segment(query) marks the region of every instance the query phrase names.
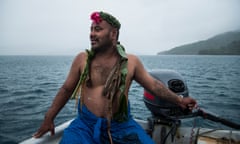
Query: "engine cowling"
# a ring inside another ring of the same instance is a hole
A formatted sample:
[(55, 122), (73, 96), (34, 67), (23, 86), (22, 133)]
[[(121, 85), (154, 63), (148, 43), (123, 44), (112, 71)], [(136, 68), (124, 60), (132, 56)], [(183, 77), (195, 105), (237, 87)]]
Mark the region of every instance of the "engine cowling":
[[(181, 108), (175, 104), (169, 102), (162, 99), (157, 96), (153, 95), (152, 93), (145, 89), (144, 90), (144, 102), (146, 106), (151, 112), (154, 115), (152, 116), (164, 117), (168, 116), (173, 117), (179, 117), (187, 114)], [(163, 83), (164, 85), (165, 86), (173, 92), (180, 96), (180, 95), (184, 97), (188, 97), (189, 95), (187, 84), (186, 82), (180, 73), (177, 72), (172, 70), (163, 70), (157, 69), (159, 70), (154, 70), (149, 72), (152, 76)]]

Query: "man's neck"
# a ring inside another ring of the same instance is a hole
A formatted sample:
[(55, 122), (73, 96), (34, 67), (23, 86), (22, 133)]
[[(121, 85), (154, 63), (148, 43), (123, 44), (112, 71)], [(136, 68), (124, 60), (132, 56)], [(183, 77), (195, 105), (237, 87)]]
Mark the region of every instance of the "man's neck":
[(117, 56), (118, 54), (116, 46), (113, 46), (109, 48), (104, 51), (97, 51), (95, 54), (95, 58), (99, 57), (97, 58), (101, 57), (99, 58), (105, 58), (103, 59), (107, 58), (105, 59)]

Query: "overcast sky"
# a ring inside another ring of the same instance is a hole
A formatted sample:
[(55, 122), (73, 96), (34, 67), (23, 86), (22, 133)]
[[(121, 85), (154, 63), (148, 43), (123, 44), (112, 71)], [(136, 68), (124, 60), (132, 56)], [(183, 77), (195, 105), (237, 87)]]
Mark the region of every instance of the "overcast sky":
[(92, 12), (102, 10), (110, 13), (117, 17), (121, 23), (120, 40), (127, 50), (127, 52), (139, 55), (154, 55), (158, 52), (170, 49), (177, 46), (207, 39), (218, 34), (230, 31), (240, 30), (240, 0), (0, 0), (0, 55), (75, 55), (79, 52), (90, 47), (89, 36), (90, 25), (91, 23), (89, 17)]

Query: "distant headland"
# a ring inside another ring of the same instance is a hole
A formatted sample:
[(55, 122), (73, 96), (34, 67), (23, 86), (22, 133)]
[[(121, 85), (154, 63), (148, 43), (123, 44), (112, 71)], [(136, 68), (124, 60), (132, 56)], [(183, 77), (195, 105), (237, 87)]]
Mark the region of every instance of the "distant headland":
[(170, 50), (157, 53), (159, 55), (240, 55), (240, 29), (239, 31), (229, 32), (223, 33), (210, 38), (206, 40), (200, 41), (193, 43), (180, 46), (170, 49)]

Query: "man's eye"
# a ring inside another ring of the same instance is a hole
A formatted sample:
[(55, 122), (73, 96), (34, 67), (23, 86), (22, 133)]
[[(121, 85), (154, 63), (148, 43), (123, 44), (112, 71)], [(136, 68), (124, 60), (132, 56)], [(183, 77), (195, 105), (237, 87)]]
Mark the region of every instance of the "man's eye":
[(94, 31), (98, 32), (102, 30), (102, 28), (98, 26), (94, 27), (89, 28), (91, 29), (89, 30)]
[(102, 28), (100, 27), (95, 27), (95, 30), (98, 31), (102, 30)]

